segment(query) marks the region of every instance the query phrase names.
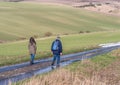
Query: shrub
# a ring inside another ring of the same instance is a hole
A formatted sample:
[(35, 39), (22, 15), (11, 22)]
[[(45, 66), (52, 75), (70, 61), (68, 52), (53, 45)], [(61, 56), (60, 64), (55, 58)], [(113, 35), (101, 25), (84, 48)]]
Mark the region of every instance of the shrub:
[(23, 37), (20, 37), (19, 40), (25, 40), (27, 38)]
[(85, 32), (83, 31), (79, 31), (80, 34)]
[(50, 32), (46, 32), (45, 35), (47, 37), (51, 36), (53, 34)]
[(104, 3), (107, 4), (111, 4), (109, 3)]
[(0, 43), (3, 43), (5, 41), (1, 40), (0, 39)]
[(64, 33), (63, 35), (70, 35), (68, 33)]
[(102, 4), (97, 4), (97, 6), (102, 6)]
[(113, 12), (114, 11), (110, 10), (109, 13)]
[(90, 33), (90, 31), (86, 31), (86, 33)]
[(34, 38), (38, 38), (38, 35), (33, 35)]

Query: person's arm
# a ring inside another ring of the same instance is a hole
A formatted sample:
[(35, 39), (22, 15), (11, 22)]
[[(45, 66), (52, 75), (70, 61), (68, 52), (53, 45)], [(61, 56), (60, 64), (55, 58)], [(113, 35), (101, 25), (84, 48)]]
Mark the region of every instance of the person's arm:
[(34, 44), (35, 52), (36, 55), (37, 48), (36, 44)]
[(30, 48), (30, 44), (28, 44), (28, 51)]
[(59, 47), (60, 45), (60, 55), (62, 55), (62, 50), (63, 52), (62, 46), (62, 42), (60, 40), (59, 44), (60, 43)]
[(53, 46), (54, 41), (53, 40), (51, 47), (51, 53), (53, 50), (53, 48), (52, 50)]
[(37, 48), (36, 44), (35, 47), (35, 53), (36, 55)]
[(28, 51), (30, 55), (30, 42), (28, 45)]

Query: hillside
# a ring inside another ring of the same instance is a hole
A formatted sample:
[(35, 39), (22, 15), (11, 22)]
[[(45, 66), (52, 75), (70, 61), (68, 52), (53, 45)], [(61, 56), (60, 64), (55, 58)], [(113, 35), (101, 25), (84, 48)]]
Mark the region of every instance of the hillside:
[(59, 5), (50, 5), (30, 3), (7, 3), (1, 2), (0, 5), (0, 12), (1, 10), (0, 17), (0, 40), (1, 42), (8, 41), (25, 39), (31, 37), (29, 36), (42, 37), (46, 36), (47, 31), (48, 32), (54, 35), (59, 34), (70, 34), (82, 32), (87, 31), (87, 32), (102, 31), (116, 30), (119, 29), (120, 25), (120, 17), (110, 16), (103, 14), (101, 14), (84, 10), (80, 9), (77, 9), (69, 6)]
[(45, 2), (43, 1), (48, 2), (64, 2), (62, 1), (67, 2), (92, 2), (90, 1), (95, 2), (99, 2), (103, 1), (101, 2), (112, 1), (120, 1), (118, 0), (0, 0), (1, 1), (5, 1), (14, 2), (18, 1), (16, 2), (25, 1), (41, 1)]

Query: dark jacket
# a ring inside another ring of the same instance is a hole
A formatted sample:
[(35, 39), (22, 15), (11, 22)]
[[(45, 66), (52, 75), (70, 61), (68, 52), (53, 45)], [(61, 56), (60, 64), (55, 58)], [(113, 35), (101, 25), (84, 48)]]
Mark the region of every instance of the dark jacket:
[[(53, 42), (51, 46), (51, 51), (52, 51), (54, 55), (60, 55), (61, 52), (62, 54), (62, 44), (60, 40), (58, 39), (57, 39), (54, 41)], [(56, 40), (58, 43), (58, 50), (53, 50), (52, 47), (53, 49), (53, 45)]]

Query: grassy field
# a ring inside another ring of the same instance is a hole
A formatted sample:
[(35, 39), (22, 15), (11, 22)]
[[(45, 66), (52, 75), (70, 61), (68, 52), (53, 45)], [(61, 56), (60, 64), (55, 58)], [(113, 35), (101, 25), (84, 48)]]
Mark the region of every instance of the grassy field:
[(30, 36), (43, 37), (44, 37), (46, 32), (50, 32), (54, 35), (59, 34), (63, 34), (78, 33), (81, 31), (91, 31), (89, 32), (98, 31), (103, 31), (114, 30), (118, 30), (120, 26), (120, 17), (111, 16), (103, 14), (96, 13), (80, 9), (77, 9), (69, 6), (59, 5), (50, 5), (31, 3), (6, 3), (0, 2), (0, 40), (3, 41), (8, 41), (19, 40), (27, 38), (27, 40)]
[[(37, 50), (36, 59), (47, 58), (52, 56), (50, 49), (52, 41), (56, 38), (55, 37), (55, 35), (59, 34), (61, 35), (61, 39), (63, 44), (63, 54), (68, 54), (82, 51), (95, 48), (99, 46), (98, 45), (102, 43), (119, 42), (120, 40), (119, 35), (120, 37), (120, 17), (103, 14), (100, 14), (95, 12), (91, 12), (86, 10), (74, 8), (69, 6), (61, 5), (46, 4), (28, 3), (12, 3), (14, 2), (8, 3), (0, 2), (0, 42), (8, 41), (8, 42), (2, 43), (0, 45), (0, 66), (10, 65), (27, 61), (31, 60), (30, 59), (28, 51), (28, 38), (31, 36), (37, 37), (36, 42), (37, 40)], [(75, 63), (70, 66), (67, 67), (62, 70), (57, 70), (52, 74), (48, 74), (45, 78), (44, 74), (41, 78), (36, 78), (36, 77), (31, 80), (24, 84), (22, 85), (31, 85), (35, 84), (38, 85), (42, 85), (51, 83), (51, 85), (55, 85), (59, 83), (61, 85), (63, 85), (63, 83), (67, 85), (79, 85), (82, 81), (81, 85), (93, 85), (93, 84), (97, 85), (102, 83), (98, 80), (105, 79), (107, 79), (107, 76), (104, 78), (99, 75), (98, 72), (105, 68), (118, 59), (119, 56), (120, 50), (116, 51), (118, 52), (113, 52), (109, 54), (98, 56), (94, 58), (80, 62)], [(49, 32), (53, 34), (54, 36), (53, 36), (46, 38), (45, 35), (48, 31)], [(59, 80), (57, 81), (49, 81), (49, 79)], [(110, 80), (105, 80), (105, 82), (101, 82), (105, 85), (106, 81), (110, 82), (108, 81)], [(117, 65), (113, 63), (113, 66), (116, 66), (120, 64), (118, 63)], [(91, 33), (79, 33), (82, 32), (86, 32), (86, 31)], [(118, 77), (114, 76), (119, 79), (120, 79), (118, 75)], [(38, 83), (40, 82), (38, 81), (44, 81), (42, 82)], [(45, 38), (40, 38), (40, 37), (44, 37)], [(22, 41), (17, 41), (17, 40), (21, 40)], [(10, 41), (14, 41), (13, 42), (9, 42)], [(97, 80), (93, 80), (96, 79), (97, 77)], [(119, 69), (118, 72), (120, 72)], [(112, 83), (111, 80), (110, 83)], [(112, 68), (114, 67), (109, 67)]]
[[(66, 54), (78, 52), (86, 50), (96, 48), (94, 47), (98, 47), (99, 44), (104, 43), (116, 42), (120, 41), (119, 35), (120, 37), (120, 31), (113, 31), (115, 32), (111, 31), (113, 32), (99, 32), (91, 33), (79, 34), (73, 35), (61, 36), (61, 38), (63, 45), (63, 54)], [(29, 56), (27, 46), (28, 48), (28, 41), (18, 41), (16, 42), (12, 42), (8, 43), (0, 44), (0, 66), (11, 64), (24, 62), (25, 61), (29, 61)], [(52, 56), (51, 53), (50, 49), (52, 41), (56, 38), (54, 37), (50, 37), (45, 39), (43, 38), (44, 39), (39, 39), (35, 40), (37, 41), (37, 52), (36, 59), (45, 58)]]
[(88, 59), (78, 62), (72, 64), (64, 68), (62, 68), (58, 69), (46, 74), (41, 75), (36, 77), (36, 76), (33, 77), (28, 80), (23, 81), (13, 85), (34, 85), (32, 84), (39, 85), (119, 85), (120, 83), (119, 81), (120, 77), (120, 61), (119, 63), (120, 57), (120, 48), (109, 53), (102, 55), (91, 58), (93, 59)]
[[(20, 63), (25, 61), (29, 61), (28, 47), (28, 38), (31, 36), (41, 37), (45, 36), (45, 32), (50, 32), (54, 35), (58, 34), (62, 35), (62, 39), (63, 44), (64, 54), (66, 54), (78, 52), (85, 50), (91, 49), (97, 47), (99, 43), (100, 44), (103, 43), (116, 42), (120, 41), (119, 37), (120, 35), (119, 26), (120, 28), (120, 17), (112, 16), (103, 14), (99, 14), (94, 12), (86, 11), (88, 10), (77, 9), (69, 6), (61, 5), (46, 4), (28, 3), (16, 3), (10, 2), (12, 3), (5, 2), (7, 3), (1, 2), (0, 5), (0, 42), (3, 41), (13, 41), (15, 42), (8, 42), (1, 44), (0, 45), (0, 66), (11, 64)], [(37, 52), (36, 59), (44, 58), (52, 56), (50, 50), (50, 48), (51, 44), (55, 37), (51, 37), (47, 38), (38, 38), (36, 39), (37, 43)], [(82, 32), (84, 31), (88, 31), (91, 33), (83, 33), (79, 34), (77, 33)], [(15, 40), (25, 39), (26, 38), (27, 38), (27, 40), (15, 41)], [(63, 36), (62, 34), (71, 34), (67, 36)]]

